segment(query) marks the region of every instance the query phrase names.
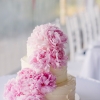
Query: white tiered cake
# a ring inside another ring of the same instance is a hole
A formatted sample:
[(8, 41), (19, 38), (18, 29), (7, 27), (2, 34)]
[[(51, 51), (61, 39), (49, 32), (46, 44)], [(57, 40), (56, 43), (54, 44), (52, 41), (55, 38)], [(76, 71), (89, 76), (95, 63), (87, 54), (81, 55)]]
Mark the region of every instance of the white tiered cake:
[[(65, 43), (67, 42), (67, 38), (65, 34), (57, 27), (55, 25), (49, 24), (44, 24), (46, 25), (41, 25), (36, 27), (31, 35), (28, 39), (27, 44), (27, 56), (21, 58), (21, 63), (22, 69), (18, 74), (16, 78), (13, 82), (13, 84), (12, 83), (12, 79), (5, 87), (5, 100), (75, 100), (75, 88), (76, 84), (75, 77), (71, 75), (67, 74), (67, 58), (64, 48), (65, 50)], [(12, 88), (13, 92), (17, 91), (18, 92), (16, 95), (16, 93), (12, 95), (12, 93), (11, 88)], [(17, 84), (17, 86), (19, 89), (20, 90), (15, 89), (15, 85), (14, 84)], [(30, 75), (33, 80), (30, 81)], [(31, 83), (29, 84), (25, 82), (25, 81), (26, 81), (29, 82)], [(24, 77), (24, 82), (22, 81), (23, 79)], [(7, 94), (8, 91), (11, 92)], [(29, 70), (33, 70), (33, 72), (31, 71)], [(28, 86), (29, 88), (27, 89), (26, 89)], [(28, 91), (27, 93), (24, 91)], [(13, 97), (15, 94), (15, 98)], [(31, 89), (32, 88), (33, 88), (33, 90)], [(30, 86), (32, 87), (30, 88)], [(9, 87), (9, 90), (8, 89)], [(12, 99), (13, 98), (15, 99)]]

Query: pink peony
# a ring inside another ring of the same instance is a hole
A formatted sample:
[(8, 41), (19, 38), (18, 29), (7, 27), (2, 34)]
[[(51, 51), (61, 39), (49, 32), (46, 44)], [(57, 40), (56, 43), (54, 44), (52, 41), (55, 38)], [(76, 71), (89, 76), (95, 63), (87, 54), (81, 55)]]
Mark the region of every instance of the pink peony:
[(17, 78), (20, 79), (30, 79), (34, 78), (34, 74), (36, 73), (33, 69), (27, 68), (25, 68), (23, 69), (17, 73)]
[(20, 95), (20, 87), (19, 87), (17, 83), (16, 85), (16, 80), (15, 79), (11, 79), (11, 81), (10, 79), (6, 85), (5, 84), (4, 95), (4, 99), (7, 100), (16, 100), (16, 97)]
[(28, 68), (21, 70), (18, 74), (17, 79), (18, 83), (21, 88), (21, 93), (25, 95), (29, 95), (32, 94), (32, 95), (42, 93), (43, 94), (51, 91), (55, 88), (56, 84), (55, 86), (56, 82), (56, 77), (54, 76), (49, 72), (35, 73), (34, 74), (34, 70), (32, 73), (32, 69), (29, 69)]
[(45, 25), (41, 25), (34, 28), (36, 29), (34, 29), (32, 35), (31, 33), (31, 37), (28, 38), (27, 44), (31, 46), (36, 50), (37, 50), (43, 47), (51, 47), (52, 46), (53, 47), (61, 45), (64, 45), (67, 41), (67, 37), (66, 36), (59, 28), (52, 24), (43, 24)]
[(66, 66), (68, 58), (65, 53), (64, 49), (59, 47), (60, 48), (51, 48), (47, 50), (48, 49), (42, 49), (38, 50), (35, 54), (31, 55), (31, 57), (29, 59), (29, 63), (34, 67), (38, 69), (49, 71), (50, 66), (54, 67), (55, 68), (60, 68), (64, 66)]
[(39, 92), (34, 88), (34, 78), (36, 74), (34, 70), (27, 68), (23, 69), (22, 70), (18, 72), (17, 79), (17, 83), (20, 87), (21, 88), (21, 92), (23, 95), (36, 94)]
[(55, 89), (56, 85), (56, 80), (55, 75), (54, 77), (51, 73), (47, 72), (39, 73), (35, 73), (34, 70), (27, 68), (25, 68), (18, 72), (16, 79), (13, 79), (11, 80), (6, 84), (4, 92), (4, 96), (5, 100), (45, 100), (44, 95), (46, 93), (50, 92)]
[(55, 27), (56, 28), (51, 27), (46, 34), (47, 34), (49, 45), (50, 43), (50, 46), (54, 47), (62, 45), (65, 45), (63, 44), (67, 42), (67, 38), (65, 34), (59, 29)]
[(68, 58), (67, 57), (64, 51), (64, 49), (60, 48), (54, 49), (56, 48), (51, 48), (50, 51), (50, 65), (55, 68), (59, 68), (65, 66), (66, 66)]
[(52, 74), (49, 72), (48, 73), (44, 72), (45, 73), (40, 73), (36, 75), (35, 79), (36, 83), (35, 81), (35, 87), (41, 91), (41, 93), (45, 94), (46, 93), (50, 92), (54, 90), (56, 86), (56, 77)]
[(38, 68), (39, 69), (43, 69), (47, 71), (48, 71), (50, 66), (49, 65), (50, 59), (50, 55), (47, 49), (41, 48), (43, 49), (39, 49), (39, 50), (34, 53), (36, 54), (31, 55), (29, 58), (29, 63), (34, 67)]
[(44, 47), (48, 47), (49, 46), (47, 36), (45, 36), (45, 31), (46, 33), (49, 27), (49, 23), (48, 25), (42, 25), (35, 27), (35, 30), (34, 28), (32, 35), (31, 33), (31, 37), (28, 38), (27, 45), (32, 46), (32, 48), (36, 49), (34, 50), (39, 50), (37, 49)]

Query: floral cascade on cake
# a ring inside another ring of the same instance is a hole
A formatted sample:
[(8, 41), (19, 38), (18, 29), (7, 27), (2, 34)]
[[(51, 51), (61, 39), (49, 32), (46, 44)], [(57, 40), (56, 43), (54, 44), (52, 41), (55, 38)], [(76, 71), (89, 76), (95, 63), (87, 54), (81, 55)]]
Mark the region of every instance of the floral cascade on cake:
[(65, 45), (67, 42), (67, 38), (65, 34), (59, 28), (54, 25), (50, 24), (43, 24), (45, 25), (36, 26), (31, 35), (28, 39), (27, 44), (27, 56), (21, 58), (21, 64), (22, 68), (21, 71), (18, 72), (16, 78), (9, 80), (7, 84), (5, 85), (4, 94), (4, 99), (7, 100), (75, 100), (75, 78), (72, 76), (67, 74), (67, 68), (66, 70), (67, 62), (68, 58), (65, 51)]

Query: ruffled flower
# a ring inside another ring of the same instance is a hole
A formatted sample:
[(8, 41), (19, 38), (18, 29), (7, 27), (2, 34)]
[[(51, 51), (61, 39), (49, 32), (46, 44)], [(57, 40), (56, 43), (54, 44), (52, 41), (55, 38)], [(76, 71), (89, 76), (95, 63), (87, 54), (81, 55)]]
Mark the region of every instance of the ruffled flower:
[(44, 73), (37, 74), (35, 78), (36, 84), (35, 82), (35, 87), (41, 91), (41, 93), (45, 94), (46, 93), (50, 92), (54, 90), (56, 86), (56, 77), (52, 74), (50, 72), (48, 73), (44, 72)]
[(5, 84), (4, 95), (4, 99), (7, 100), (16, 100), (17, 96), (21, 95), (20, 94), (20, 87), (19, 87), (17, 83), (16, 85), (16, 80), (15, 79), (11, 79), (11, 81), (10, 79), (6, 85)]
[(17, 73), (17, 77), (19, 81), (20, 78), (20, 80), (23, 79), (34, 79), (34, 75), (37, 73), (32, 69), (28, 68), (25, 68), (23, 69)]
[(50, 65), (54, 68), (60, 68), (66, 66), (68, 58), (64, 51), (64, 49), (60, 48), (54, 49), (56, 48), (51, 48), (49, 54), (50, 52)]
[(56, 46), (63, 45), (67, 42), (67, 37), (66, 36), (59, 28), (52, 24), (43, 24), (45, 25), (41, 25), (34, 28), (36, 29), (34, 29), (32, 35), (31, 33), (31, 37), (28, 38), (27, 44), (31, 46), (36, 50), (37, 50), (43, 47), (51, 47), (52, 45), (52, 47)]
[(48, 30), (47, 34), (46, 32), (48, 39), (48, 41), (51, 47), (54, 47), (63, 45), (67, 42), (67, 38), (65, 34), (59, 29), (55, 27), (54, 29), (54, 27), (52, 28), (51, 26), (50, 30)]
[(49, 71), (50, 67), (50, 66), (54, 68), (60, 68), (64, 66), (66, 66), (68, 58), (66, 54), (65, 53), (64, 49), (59, 47), (60, 48), (56, 48), (42, 49), (38, 50), (35, 54), (31, 55), (29, 59), (29, 63), (33, 66), (33, 68), (41, 69), (41, 71), (44, 70)]
[(50, 92), (56, 87), (56, 77), (52, 74), (49, 72), (35, 73), (34, 74), (34, 70), (32, 73), (32, 69), (24, 69), (18, 73), (18, 77), (17, 80), (18, 78), (18, 83), (21, 87), (22, 91), (21, 92), (25, 95), (33, 94), (34, 95), (35, 94), (42, 93), (42, 94)]
[(17, 79), (17, 84), (20, 86), (21, 90), (22, 94), (23, 92), (23, 95), (36, 94), (38, 93), (37, 89), (34, 88), (34, 78), (36, 74), (34, 70), (27, 68), (23, 69), (22, 70), (18, 72)]
[(38, 50), (34, 53), (36, 54), (31, 55), (29, 58), (29, 63), (34, 67), (38, 69), (44, 70), (48, 71), (50, 67), (49, 63), (50, 61), (50, 55), (47, 49), (43, 48)]
[(47, 37), (45, 33), (47, 32), (49, 28), (49, 24), (47, 25), (42, 25), (35, 27), (35, 30), (34, 28), (32, 35), (31, 33), (31, 37), (28, 38), (27, 45), (32, 46), (32, 49), (33, 47), (36, 51), (37, 50), (43, 47), (48, 47), (49, 46)]
[(50, 92), (54, 90), (56, 86), (56, 77), (52, 74), (48, 72), (36, 73), (35, 74), (34, 70), (27, 68), (26, 69), (22, 69), (22, 70), (18, 72), (16, 79), (13, 79), (9, 81), (8, 82), (5, 86), (4, 95), (5, 100), (45, 100), (44, 95), (46, 93)]

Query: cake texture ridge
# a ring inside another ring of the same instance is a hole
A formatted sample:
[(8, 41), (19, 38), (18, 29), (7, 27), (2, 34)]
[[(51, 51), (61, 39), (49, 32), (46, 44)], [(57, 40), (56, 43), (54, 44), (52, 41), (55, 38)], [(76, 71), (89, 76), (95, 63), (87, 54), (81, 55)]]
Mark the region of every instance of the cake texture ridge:
[(28, 37), (27, 44), (26, 43), (27, 48), (27, 52), (26, 56), (22, 57), (21, 60), (21, 69), (17, 74), (16, 78), (9, 80), (5, 86), (4, 93), (4, 100), (75, 100), (75, 93), (76, 81), (74, 76), (67, 74), (67, 65), (68, 57), (66, 53), (66, 44), (68, 39), (67, 38), (66, 34), (64, 34), (62, 30), (55, 25), (50, 23), (49, 24), (39, 25), (41, 26), (36, 26), (32, 33), (30, 37)]

